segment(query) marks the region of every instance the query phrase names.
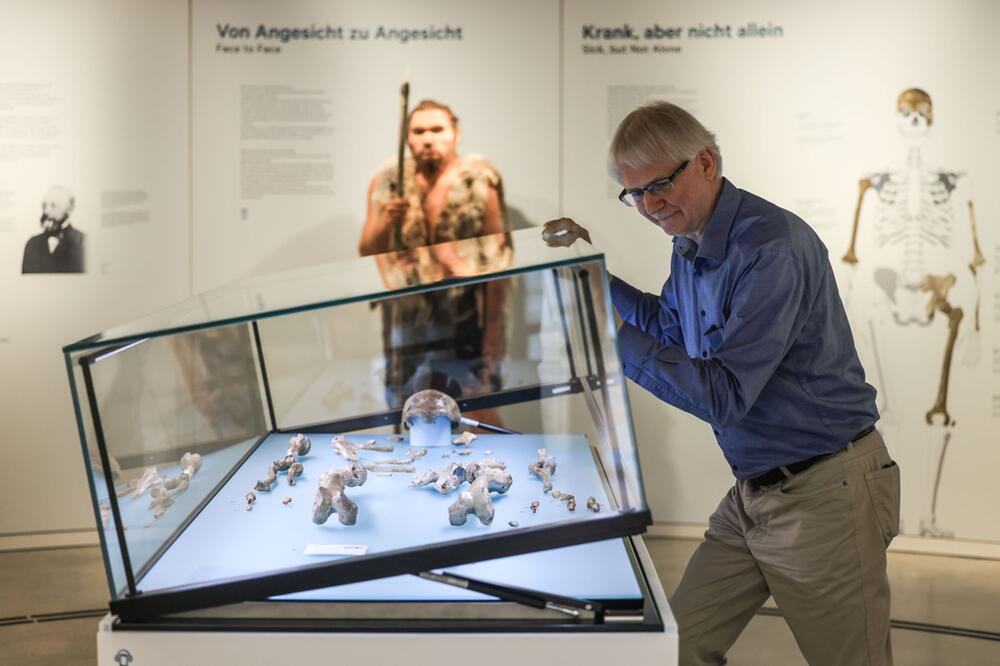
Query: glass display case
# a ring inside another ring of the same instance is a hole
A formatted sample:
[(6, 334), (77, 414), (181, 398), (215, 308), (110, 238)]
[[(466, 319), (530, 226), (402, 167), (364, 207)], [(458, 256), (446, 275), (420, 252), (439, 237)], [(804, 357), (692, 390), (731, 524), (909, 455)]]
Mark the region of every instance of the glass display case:
[(532, 229), (254, 278), (204, 293), (160, 312), (67, 346), (64, 352), (110, 586), (110, 607), (120, 626), (196, 626), (218, 622), (250, 622), (259, 627), (335, 626), (349, 617), (351, 629), (388, 622), (531, 621), (594, 629), (615, 620), (631, 629), (663, 628), (632, 539), (650, 524), (615, 336), (603, 256), (585, 243), (550, 249)]

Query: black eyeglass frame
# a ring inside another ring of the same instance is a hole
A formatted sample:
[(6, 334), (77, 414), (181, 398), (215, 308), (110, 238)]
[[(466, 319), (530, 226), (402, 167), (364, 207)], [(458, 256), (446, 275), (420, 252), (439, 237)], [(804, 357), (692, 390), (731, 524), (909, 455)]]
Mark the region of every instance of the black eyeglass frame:
[[(661, 188), (667, 187), (667, 192), (672, 191), (675, 179), (681, 174), (688, 165), (691, 160), (684, 160), (670, 175), (656, 179), (651, 182), (644, 187), (630, 190), (623, 188), (618, 197), (621, 202), (627, 206), (634, 207), (638, 205), (638, 201), (642, 200), (645, 192), (655, 195), (660, 193)], [(637, 201), (630, 201), (628, 197), (636, 199)]]

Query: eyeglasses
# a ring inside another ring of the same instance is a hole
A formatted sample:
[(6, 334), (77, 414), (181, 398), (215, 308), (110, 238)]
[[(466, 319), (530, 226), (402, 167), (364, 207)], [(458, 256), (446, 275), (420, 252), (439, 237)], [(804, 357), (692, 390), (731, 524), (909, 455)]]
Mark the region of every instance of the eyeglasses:
[(624, 188), (619, 195), (619, 200), (627, 206), (634, 207), (643, 203), (645, 192), (655, 195), (668, 194), (673, 191), (675, 185), (674, 181), (684, 170), (689, 163), (689, 160), (684, 160), (677, 168), (674, 172), (667, 176), (653, 181), (644, 187), (630, 190)]

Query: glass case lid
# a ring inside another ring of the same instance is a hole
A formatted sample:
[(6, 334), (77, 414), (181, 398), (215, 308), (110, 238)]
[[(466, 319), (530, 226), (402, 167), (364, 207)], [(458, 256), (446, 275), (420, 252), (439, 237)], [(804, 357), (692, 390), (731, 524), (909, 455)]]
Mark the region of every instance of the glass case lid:
[[(536, 228), (506, 236), (484, 237), (242, 281), (65, 348), (84, 451), (91, 461), (91, 489), (105, 525), (102, 535), (115, 615), (135, 622), (184, 611), (405, 574), (641, 533), (652, 522), (643, 492), (602, 255), (583, 242), (566, 249), (546, 247)], [(411, 306), (438, 308), (440, 299), (464, 309), (468, 293), (486, 298), (491, 287), (502, 284), (514, 304), (501, 315), (508, 320), (501, 383), (483, 382), (455, 399), (463, 412), (448, 408), (432, 418), (395, 397), (415, 395), (409, 382), (389, 382), (388, 359), (429, 361), (431, 368), (447, 371), (482, 359), (407, 338), (415, 331), (434, 337), (423, 319), (413, 322)], [(340, 379), (403, 426), (401, 433), (387, 431), (387, 420), (357, 425)], [(439, 271), (451, 252), (463, 256), (459, 270)], [(498, 410), (503, 428), (490, 431), (489, 409)], [(309, 449), (295, 443), (303, 431), (312, 439)], [(400, 315), (391, 327), (382, 315), (389, 311)], [(402, 326), (400, 341), (385, 332)]]
[[(207, 291), (131, 322), (116, 326), (64, 347), (65, 352), (102, 348), (112, 344), (230, 324), (348, 303), (381, 299), (388, 294), (414, 292), (445, 283), (459, 284), (478, 281), (489, 275), (515, 274), (555, 267), (603, 255), (589, 244), (578, 242), (569, 247), (549, 247), (542, 241), (540, 228), (528, 228), (505, 234), (498, 234), (436, 244), (410, 250), (322, 264), (278, 273), (245, 278)], [(441, 265), (440, 255), (451, 252), (465, 258), (461, 269), (451, 273), (424, 269), (429, 265)]]

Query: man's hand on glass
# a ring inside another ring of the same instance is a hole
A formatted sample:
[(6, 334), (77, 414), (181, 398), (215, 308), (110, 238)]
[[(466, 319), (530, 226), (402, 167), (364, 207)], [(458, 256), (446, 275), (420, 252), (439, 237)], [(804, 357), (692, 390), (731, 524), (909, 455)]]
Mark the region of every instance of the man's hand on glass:
[(560, 218), (553, 220), (547, 221), (543, 227), (542, 237), (546, 244), (552, 247), (566, 247), (572, 245), (579, 237), (587, 242), (592, 244), (589, 233), (585, 228), (579, 225), (570, 218)]

